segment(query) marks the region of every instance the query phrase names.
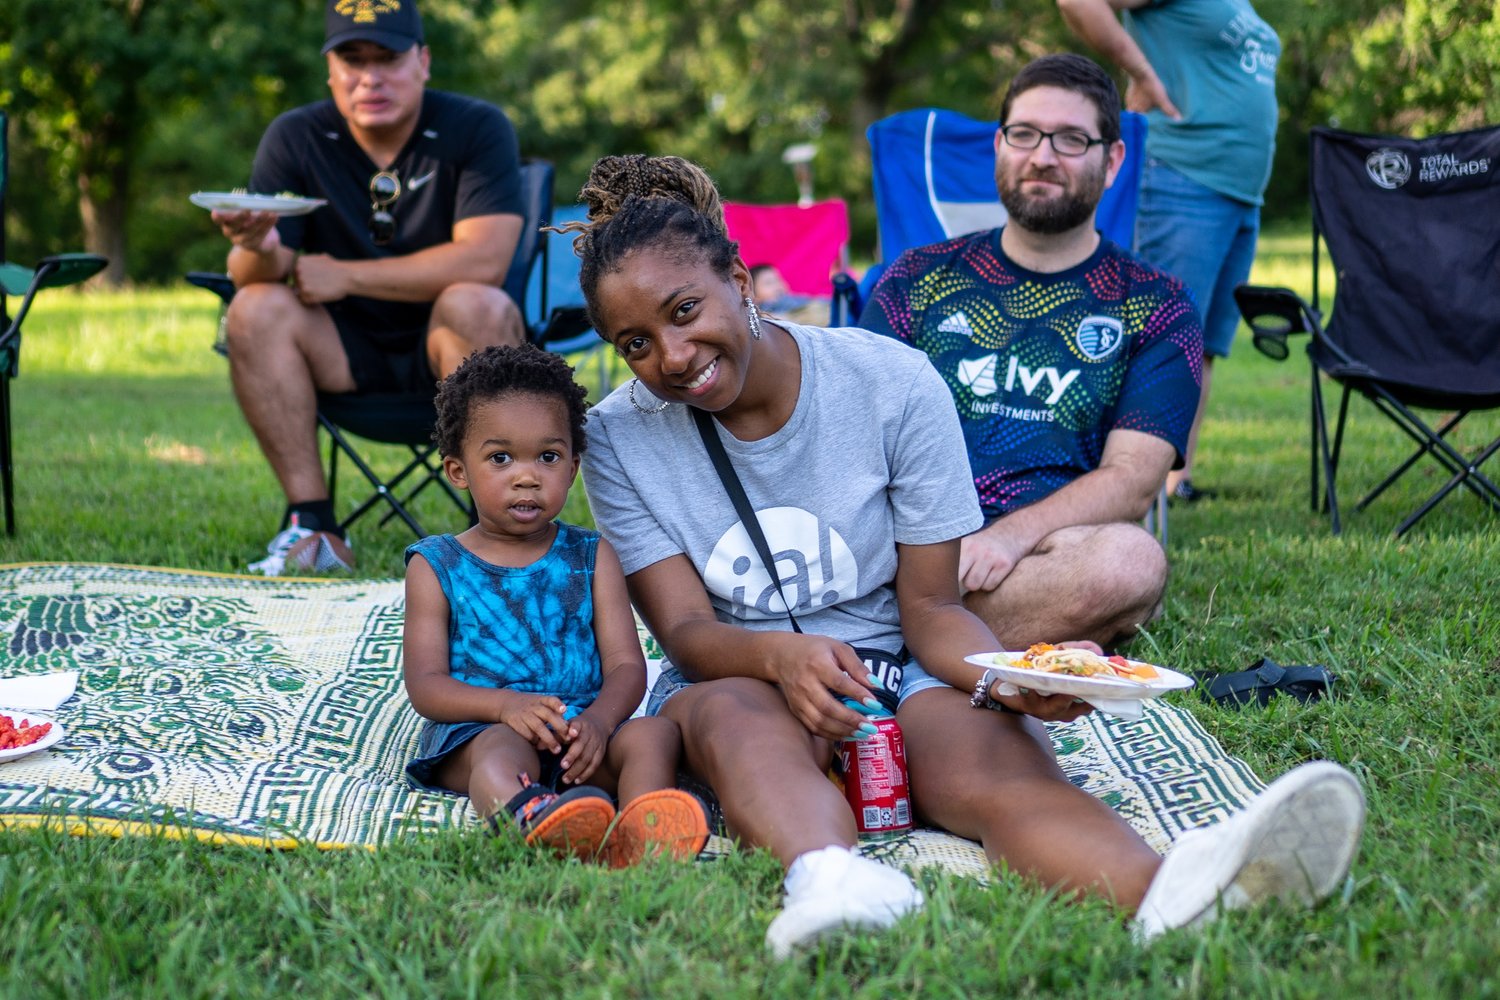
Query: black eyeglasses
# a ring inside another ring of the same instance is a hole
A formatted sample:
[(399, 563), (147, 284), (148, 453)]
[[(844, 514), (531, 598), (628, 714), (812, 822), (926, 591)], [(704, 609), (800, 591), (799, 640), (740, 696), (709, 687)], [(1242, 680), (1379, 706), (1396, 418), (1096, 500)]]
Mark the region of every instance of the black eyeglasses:
[(1028, 125), (1009, 125), (999, 129), (1008, 145), (1018, 149), (1027, 150), (1037, 149), (1044, 137), (1049, 140), (1054, 151), (1060, 155), (1072, 157), (1082, 156), (1094, 145), (1106, 145), (1109, 141), (1102, 138), (1094, 138), (1079, 130), (1067, 129), (1054, 132), (1046, 132)]
[(368, 231), (375, 246), (385, 246), (394, 238), (396, 230), (396, 221), (389, 210), (401, 194), (402, 187), (398, 176), (393, 171), (380, 171), (371, 178), (369, 185), (369, 191), (371, 198), (371, 213), (368, 223)]

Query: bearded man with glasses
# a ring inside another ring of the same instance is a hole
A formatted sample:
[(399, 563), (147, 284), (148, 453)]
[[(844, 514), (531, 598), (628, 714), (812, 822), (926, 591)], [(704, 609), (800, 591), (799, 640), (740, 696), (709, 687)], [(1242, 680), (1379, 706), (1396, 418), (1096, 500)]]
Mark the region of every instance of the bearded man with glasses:
[(986, 526), (962, 541), (959, 570), (967, 607), (985, 621), (1008, 650), (1069, 635), (1111, 647), (1158, 614), (1167, 576), (1167, 561), (1158, 541), (1140, 525), (1174, 464), (1181, 464), (1199, 393), (1203, 337), (1192, 299), (1180, 281), (1145, 264), (1104, 237), (1095, 227), (1096, 206), (1128, 155), (1120, 136), (1118, 90), (1104, 69), (1082, 56), (1045, 55), (1022, 69), (1006, 92), (995, 137), (997, 191), (1008, 218), (1005, 226), (905, 252), (889, 267), (861, 316), (861, 326), (898, 338), (926, 352), (948, 384), (957, 407)]
[(235, 396), (287, 498), (287, 518), (256, 569), (266, 573), (353, 566), (353, 554), (337, 525), (317, 449), (316, 394), (429, 391), (471, 353), (488, 345), (520, 344), (525, 336), (520, 307), (501, 289), (523, 226), (518, 145), (513, 125), (499, 108), (468, 97), (427, 89), (431, 59), (415, 0), (329, 0), (325, 11), (325, 54), (331, 98), (284, 113), (266, 130), (251, 170), (250, 191), (325, 199), (327, 204), (303, 216), (280, 216), (267, 212), (213, 212), (213, 218), (232, 243), (227, 265), (237, 289), (228, 311), (226, 331)]

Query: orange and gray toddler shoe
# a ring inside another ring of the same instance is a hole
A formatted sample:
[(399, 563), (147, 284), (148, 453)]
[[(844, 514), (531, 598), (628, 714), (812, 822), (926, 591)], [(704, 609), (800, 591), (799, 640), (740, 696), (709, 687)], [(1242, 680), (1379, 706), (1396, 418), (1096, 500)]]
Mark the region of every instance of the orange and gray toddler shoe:
[(637, 797), (621, 809), (603, 846), (602, 861), (612, 868), (624, 868), (638, 863), (648, 857), (695, 858), (705, 845), (709, 834), (707, 810), (700, 799), (688, 792), (677, 789), (660, 789)]
[(577, 786), (559, 794), (542, 785), (531, 782), (527, 775), (521, 774), (522, 790), (506, 805), (505, 810), (513, 817), (527, 844), (548, 849), (560, 857), (574, 856), (587, 862), (596, 856), (604, 842), (616, 813), (612, 798), (603, 790), (590, 786)]

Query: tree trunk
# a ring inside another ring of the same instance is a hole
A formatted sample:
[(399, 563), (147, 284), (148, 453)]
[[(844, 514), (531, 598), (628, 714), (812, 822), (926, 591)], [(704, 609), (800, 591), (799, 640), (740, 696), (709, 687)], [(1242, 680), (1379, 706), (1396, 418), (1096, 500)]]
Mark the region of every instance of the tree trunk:
[[(850, 111), (851, 147), (856, 156), (867, 162), (870, 152), (864, 136), (868, 127), (890, 113), (891, 96), (900, 82), (903, 60), (944, 7), (943, 0), (898, 0), (892, 6), (898, 18), (894, 35), (873, 54), (860, 61), (860, 82)], [(845, 0), (844, 19), (847, 43), (858, 49), (864, 45), (864, 15), (855, 0)]]
[(138, 139), (136, 93), (131, 89), (115, 108), (89, 130), (79, 129), (76, 138), (79, 150), (78, 167), (79, 210), (86, 251), (106, 256), (109, 265), (96, 280), (114, 287), (123, 286), (128, 276), (126, 223), (131, 191), (131, 179)]
[(107, 186), (111, 193), (109, 197), (97, 198), (94, 193), (99, 186), (93, 175), (81, 169), (78, 177), (79, 207), (86, 251), (106, 256), (108, 264), (97, 280), (114, 287), (122, 286), (126, 280), (126, 198), (124, 193), (126, 169), (123, 164), (108, 172), (114, 174)]

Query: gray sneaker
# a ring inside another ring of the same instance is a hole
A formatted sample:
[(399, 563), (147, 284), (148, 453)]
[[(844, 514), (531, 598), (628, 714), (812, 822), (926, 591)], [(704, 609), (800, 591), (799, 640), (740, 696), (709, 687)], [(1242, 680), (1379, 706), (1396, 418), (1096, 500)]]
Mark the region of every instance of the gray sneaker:
[(1365, 812), (1365, 799), (1356, 779), (1345, 768), (1328, 761), (1314, 761), (1294, 769), (1271, 784), (1243, 810), (1216, 825), (1183, 833), (1164, 859), (1136, 915), (1134, 926), (1138, 939), (1145, 942), (1171, 929), (1197, 926), (1215, 918), (1220, 912), (1248, 907), (1274, 898), (1310, 906), (1327, 897), (1345, 879), (1359, 846)]
[(298, 514), (290, 515), (290, 524), (275, 536), (267, 546), (267, 558), (249, 565), (248, 570), (268, 576), (285, 575), (289, 566), (298, 571), (313, 571), (352, 570), (354, 562), (351, 545), (348, 541), (328, 532), (316, 531), (302, 527), (298, 524)]

